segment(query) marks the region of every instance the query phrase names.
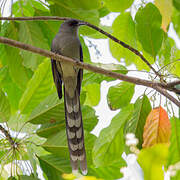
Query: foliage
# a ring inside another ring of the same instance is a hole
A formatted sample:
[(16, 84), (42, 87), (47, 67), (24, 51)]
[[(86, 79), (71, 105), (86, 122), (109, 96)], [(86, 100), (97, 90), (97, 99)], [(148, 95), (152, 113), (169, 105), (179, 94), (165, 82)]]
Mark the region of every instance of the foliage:
[[(38, 180), (37, 166), (41, 168), (45, 179), (52, 180), (74, 178), (89, 180), (104, 179), (110, 180), (121, 178), (120, 168), (127, 166), (121, 155), (124, 151), (128, 154), (134, 147), (125, 142), (126, 133), (134, 133), (139, 142), (138, 147), (137, 159), (143, 171), (145, 180), (160, 180), (164, 178), (162, 167), (166, 170), (173, 165), (180, 162), (180, 120), (169, 112), (171, 106), (169, 101), (165, 109), (160, 106), (155, 108), (153, 104), (159, 99), (155, 92), (146, 91), (140, 96), (136, 94), (136, 85), (125, 82), (119, 82), (109, 88), (106, 99), (111, 111), (117, 110), (117, 114), (112, 119), (110, 125), (102, 130), (97, 138), (91, 132), (98, 123), (98, 118), (94, 109), (99, 103), (101, 99), (101, 81), (113, 83), (115, 79), (84, 70), (81, 95), (81, 106), (83, 117), (88, 166), (88, 177), (71, 175), (71, 170), (65, 131), (64, 102), (58, 99), (52, 76), (50, 63), (49, 59), (39, 55), (1, 44), (0, 49), (0, 122), (0, 129), (4, 137), (0, 137), (0, 160), (1, 164), (0, 179), (7, 179)], [(178, 37), (180, 37), (180, 5), (179, 0), (155, 0), (154, 4), (146, 0), (138, 3), (134, 0), (90, 0), (48, 0), (44, 1), (38, 0), (18, 0), (11, 3), (12, 17), (27, 16), (55, 16), (77, 18), (91, 23), (101, 28), (136, 49), (161, 73), (167, 82), (180, 76), (180, 51), (176, 46), (174, 39), (170, 38), (168, 33), (171, 22)], [(2, 21), (0, 25), (0, 35), (6, 37), (44, 49), (50, 50), (51, 42), (60, 27), (61, 21)], [(127, 74), (133, 65), (139, 70), (144, 70), (148, 75), (149, 80), (159, 80), (150, 71), (149, 67), (136, 55), (110, 39), (109, 46), (112, 56), (119, 62), (115, 64), (92, 63), (85, 38), (106, 39), (107, 37), (86, 26), (80, 28), (79, 34), (85, 62), (122, 74)], [(103, 18), (113, 12), (119, 13), (110, 27), (100, 23)], [(2, 15), (6, 0), (1, 0), (0, 5)], [(179, 179), (180, 171), (172, 179)], [(3, 167), (11, 167), (9, 171)], [(138, 76), (143, 79), (143, 75)]]

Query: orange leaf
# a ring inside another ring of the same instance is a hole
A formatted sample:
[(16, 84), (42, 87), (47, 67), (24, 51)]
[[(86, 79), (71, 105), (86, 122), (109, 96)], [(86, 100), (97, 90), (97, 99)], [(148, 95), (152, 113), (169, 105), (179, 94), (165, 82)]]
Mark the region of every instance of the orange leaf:
[(146, 120), (145, 127), (144, 125), (143, 140), (143, 148), (148, 147), (150, 147), (154, 145), (154, 144), (163, 143), (168, 143), (170, 139), (171, 127), (167, 112), (160, 106), (161, 107), (154, 108), (149, 114)]
[(155, 0), (155, 4), (156, 6), (159, 10), (162, 16), (162, 29), (166, 32), (167, 32), (167, 28), (171, 20), (171, 18), (173, 10), (172, 0)]

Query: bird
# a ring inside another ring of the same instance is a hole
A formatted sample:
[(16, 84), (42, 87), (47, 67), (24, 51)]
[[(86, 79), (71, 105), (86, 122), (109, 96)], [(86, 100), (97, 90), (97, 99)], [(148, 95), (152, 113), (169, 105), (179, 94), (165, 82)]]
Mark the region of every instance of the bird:
[[(66, 126), (66, 132), (69, 152), (71, 165), (73, 173), (77, 173), (80, 165), (81, 171), (83, 175), (87, 175), (87, 164), (85, 147), (84, 140), (84, 134), (82, 116), (81, 108), (80, 103), (80, 97), (81, 85), (83, 77), (83, 70), (64, 62), (62, 62), (51, 59), (51, 64), (53, 77), (59, 99), (63, 98), (62, 97), (62, 86), (63, 84), (64, 96), (64, 103)], [(83, 56), (82, 47), (78, 35), (78, 29), (80, 25), (84, 25), (82, 22), (74, 19), (70, 19), (64, 21), (61, 25), (59, 31), (56, 35), (52, 41), (51, 47), (51, 51), (58, 54), (71, 58), (75, 61), (79, 61), (83, 62)]]

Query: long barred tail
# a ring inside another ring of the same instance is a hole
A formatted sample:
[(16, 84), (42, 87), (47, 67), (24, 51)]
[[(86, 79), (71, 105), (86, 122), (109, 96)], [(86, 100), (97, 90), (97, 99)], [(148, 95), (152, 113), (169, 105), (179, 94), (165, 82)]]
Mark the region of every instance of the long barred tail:
[(64, 89), (64, 103), (65, 109), (66, 127), (66, 131), (68, 143), (69, 150), (71, 163), (72, 169), (74, 172), (78, 171), (78, 161), (80, 164), (80, 168), (83, 174), (86, 175), (87, 173), (87, 168), (86, 155), (84, 143), (84, 135), (83, 128), (82, 115), (81, 110), (79, 97), (78, 90), (76, 90), (76, 91), (73, 98), (70, 98)]

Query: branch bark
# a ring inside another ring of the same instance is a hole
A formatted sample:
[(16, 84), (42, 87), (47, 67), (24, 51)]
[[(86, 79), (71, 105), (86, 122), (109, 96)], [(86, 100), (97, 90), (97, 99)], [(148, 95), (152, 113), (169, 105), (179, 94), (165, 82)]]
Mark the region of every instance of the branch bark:
[(164, 83), (154, 82), (148, 80), (144, 80), (139, 78), (132, 77), (114, 72), (101, 68), (85, 63), (79, 62), (81, 61), (76, 61), (70, 58), (60, 55), (54, 53), (49, 51), (26, 44), (8, 38), (2, 37), (0, 37), (0, 43), (6, 44), (11, 46), (35, 53), (52, 59), (66, 63), (68, 63), (74, 66), (84, 69), (89, 70), (93, 72), (103, 74), (110, 77), (114, 77), (113, 78), (125, 81), (139, 85), (141, 85), (152, 88), (156, 90), (165, 96), (175, 104), (179, 107), (180, 107), (180, 102), (172, 96), (165, 90), (162, 91), (162, 88), (168, 89), (168, 83), (166, 86)]
[[(87, 22), (83, 21), (77, 19), (78, 21), (83, 23), (88, 26), (94, 29), (108, 37), (125, 48), (129, 49), (132, 52), (141, 58), (141, 60), (147, 64), (147, 67), (148, 65), (156, 75), (157, 76), (161, 79), (162, 79), (162, 77), (160, 73), (154, 69), (154, 68), (142, 54), (136, 49), (132, 47), (124, 42), (120, 40), (96, 26)], [(64, 20), (73, 19), (71, 18), (66, 17), (50, 16), (37, 16), (33, 17), (0, 17), (0, 20), (4, 20), (19, 21), (26, 21), (43, 20)]]

